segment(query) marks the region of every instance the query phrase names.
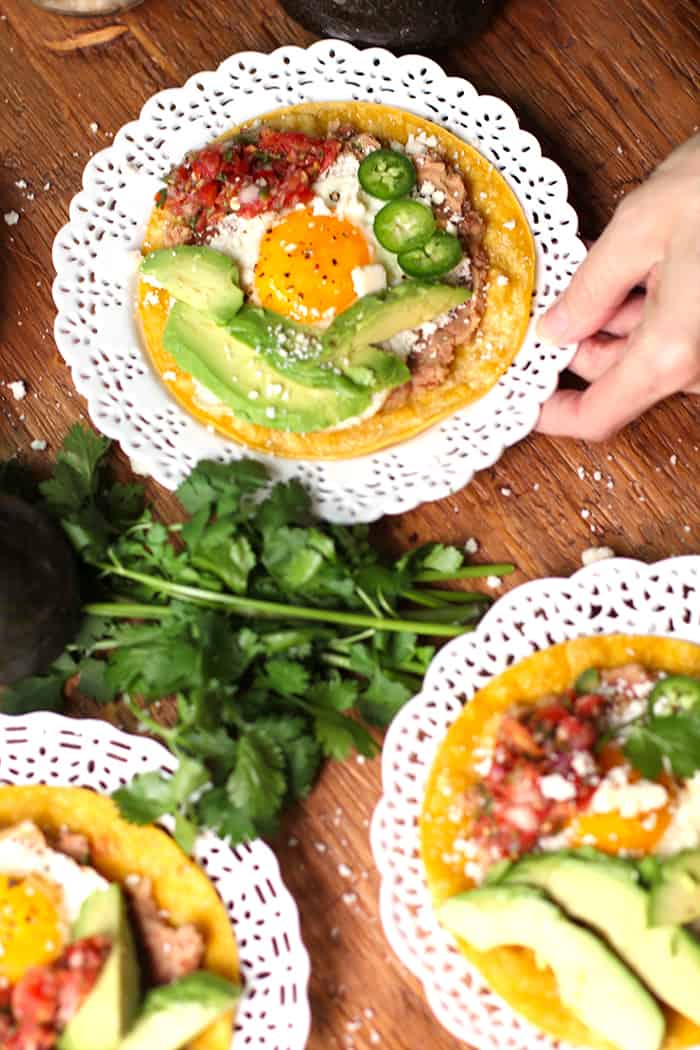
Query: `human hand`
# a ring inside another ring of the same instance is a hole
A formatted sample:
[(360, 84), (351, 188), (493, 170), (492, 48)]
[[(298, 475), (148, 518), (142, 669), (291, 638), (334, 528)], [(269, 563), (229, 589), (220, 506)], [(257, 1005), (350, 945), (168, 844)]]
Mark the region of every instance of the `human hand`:
[[(700, 394), (700, 133), (672, 153), (645, 183), (622, 201), (606, 229), (555, 304), (539, 319), (538, 334), (549, 342), (580, 344), (569, 368), (591, 384), (585, 391), (559, 390), (543, 406), (537, 429), (544, 433), (604, 441), (660, 400), (678, 391)], [(643, 285), (645, 292), (634, 291)]]

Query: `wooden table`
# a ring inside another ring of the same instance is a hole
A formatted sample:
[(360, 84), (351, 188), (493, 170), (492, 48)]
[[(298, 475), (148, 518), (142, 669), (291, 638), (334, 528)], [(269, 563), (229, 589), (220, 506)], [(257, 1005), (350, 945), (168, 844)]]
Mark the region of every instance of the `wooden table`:
[[(241, 49), (270, 50), (283, 43), (307, 44), (313, 40), (269, 0), (150, 0), (124, 17), (78, 21), (45, 14), (24, 0), (0, 0), (0, 145), (0, 212), (18, 211), (17, 225), (0, 224), (0, 380), (25, 380), (28, 396), (17, 402), (4, 382), (0, 387), (0, 455), (16, 453), (44, 470), (69, 425), (86, 414), (52, 342), (51, 246), (90, 153), (107, 145), (116, 129), (136, 115), (146, 98)], [(478, 43), (437, 56), (451, 74), (467, 76), (480, 90), (504, 97), (570, 177), (572, 197), (587, 237), (598, 234), (619, 201), (676, 145), (696, 130), (700, 44), (694, 1), (619, 0), (614, 6), (601, 0), (509, 0)], [(484, 560), (517, 562), (519, 570), (507, 586), (547, 574), (568, 574), (579, 568), (583, 549), (605, 543), (620, 554), (651, 560), (700, 550), (699, 400), (677, 397), (661, 405), (614, 440), (600, 446), (534, 436), (508, 452), (464, 492), (379, 525), (383, 540), (399, 548), (429, 539), (458, 543), (476, 535)], [(308, 803), (289, 815), (276, 846), (286, 882), (299, 904), (304, 937), (312, 958), (311, 998), (314, 1020), (309, 1049), (453, 1050), (460, 1044), (435, 1023), (417, 984), (393, 957), (378, 921), (378, 884), (368, 844), (368, 823), (380, 790), (379, 762), (328, 765)], [(49, 46), (85, 30), (116, 24), (127, 30), (108, 46), (63, 52)], [(167, 493), (151, 484), (152, 498), (167, 512)], [(32, 440), (47, 440), (47, 452), (31, 452)]]

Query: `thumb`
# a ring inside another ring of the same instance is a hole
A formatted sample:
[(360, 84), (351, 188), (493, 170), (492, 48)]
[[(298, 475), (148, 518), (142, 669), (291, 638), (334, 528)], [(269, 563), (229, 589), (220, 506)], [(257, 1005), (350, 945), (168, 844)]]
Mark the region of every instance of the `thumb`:
[(547, 341), (561, 344), (579, 342), (600, 330), (611, 318), (632, 289), (644, 279), (652, 266), (661, 258), (663, 242), (658, 214), (651, 208), (652, 224), (649, 220), (650, 209), (646, 187), (630, 196), (618, 209), (609, 225), (572, 277), (571, 282), (556, 302), (540, 319), (537, 326), (538, 334)]

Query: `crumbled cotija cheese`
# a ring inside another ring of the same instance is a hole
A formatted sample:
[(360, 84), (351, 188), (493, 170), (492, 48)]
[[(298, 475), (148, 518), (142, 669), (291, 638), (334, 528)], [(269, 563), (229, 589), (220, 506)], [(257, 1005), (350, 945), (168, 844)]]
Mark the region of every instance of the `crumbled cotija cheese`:
[(663, 785), (644, 779), (630, 783), (627, 770), (622, 767), (612, 768), (599, 786), (592, 798), (589, 812), (597, 813), (619, 812), (624, 819), (631, 819), (641, 814), (663, 807), (668, 800), (668, 792)]
[(426, 153), (430, 149), (434, 149), (438, 147), (438, 142), (435, 136), (430, 136), (421, 130), (417, 135), (409, 134), (408, 139), (403, 148), (406, 153), (413, 156)]
[(596, 764), (591, 755), (585, 751), (578, 751), (573, 754), (571, 761), (571, 765), (574, 772), (580, 777), (590, 777), (596, 774), (597, 770)]
[(355, 267), (351, 272), (352, 281), (355, 293), (359, 297), (381, 291), (386, 288), (387, 282), (387, 275), (384, 267), (380, 262), (359, 267)]
[(569, 801), (576, 797), (576, 786), (560, 774), (556, 773), (543, 776), (539, 778), (539, 787), (542, 794), (545, 798), (555, 801)]
[(657, 852), (662, 855), (671, 855), (685, 849), (696, 849), (700, 843), (700, 773), (695, 773), (693, 777), (688, 780), (678, 797), (675, 811), (667, 828), (657, 847)]

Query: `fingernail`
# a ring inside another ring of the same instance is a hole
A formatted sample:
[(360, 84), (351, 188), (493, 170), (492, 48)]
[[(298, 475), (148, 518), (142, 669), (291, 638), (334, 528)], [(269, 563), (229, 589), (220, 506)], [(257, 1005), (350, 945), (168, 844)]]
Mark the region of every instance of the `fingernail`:
[(569, 326), (569, 313), (564, 299), (558, 301), (541, 316), (537, 323), (537, 334), (544, 340), (551, 343), (566, 343)]

